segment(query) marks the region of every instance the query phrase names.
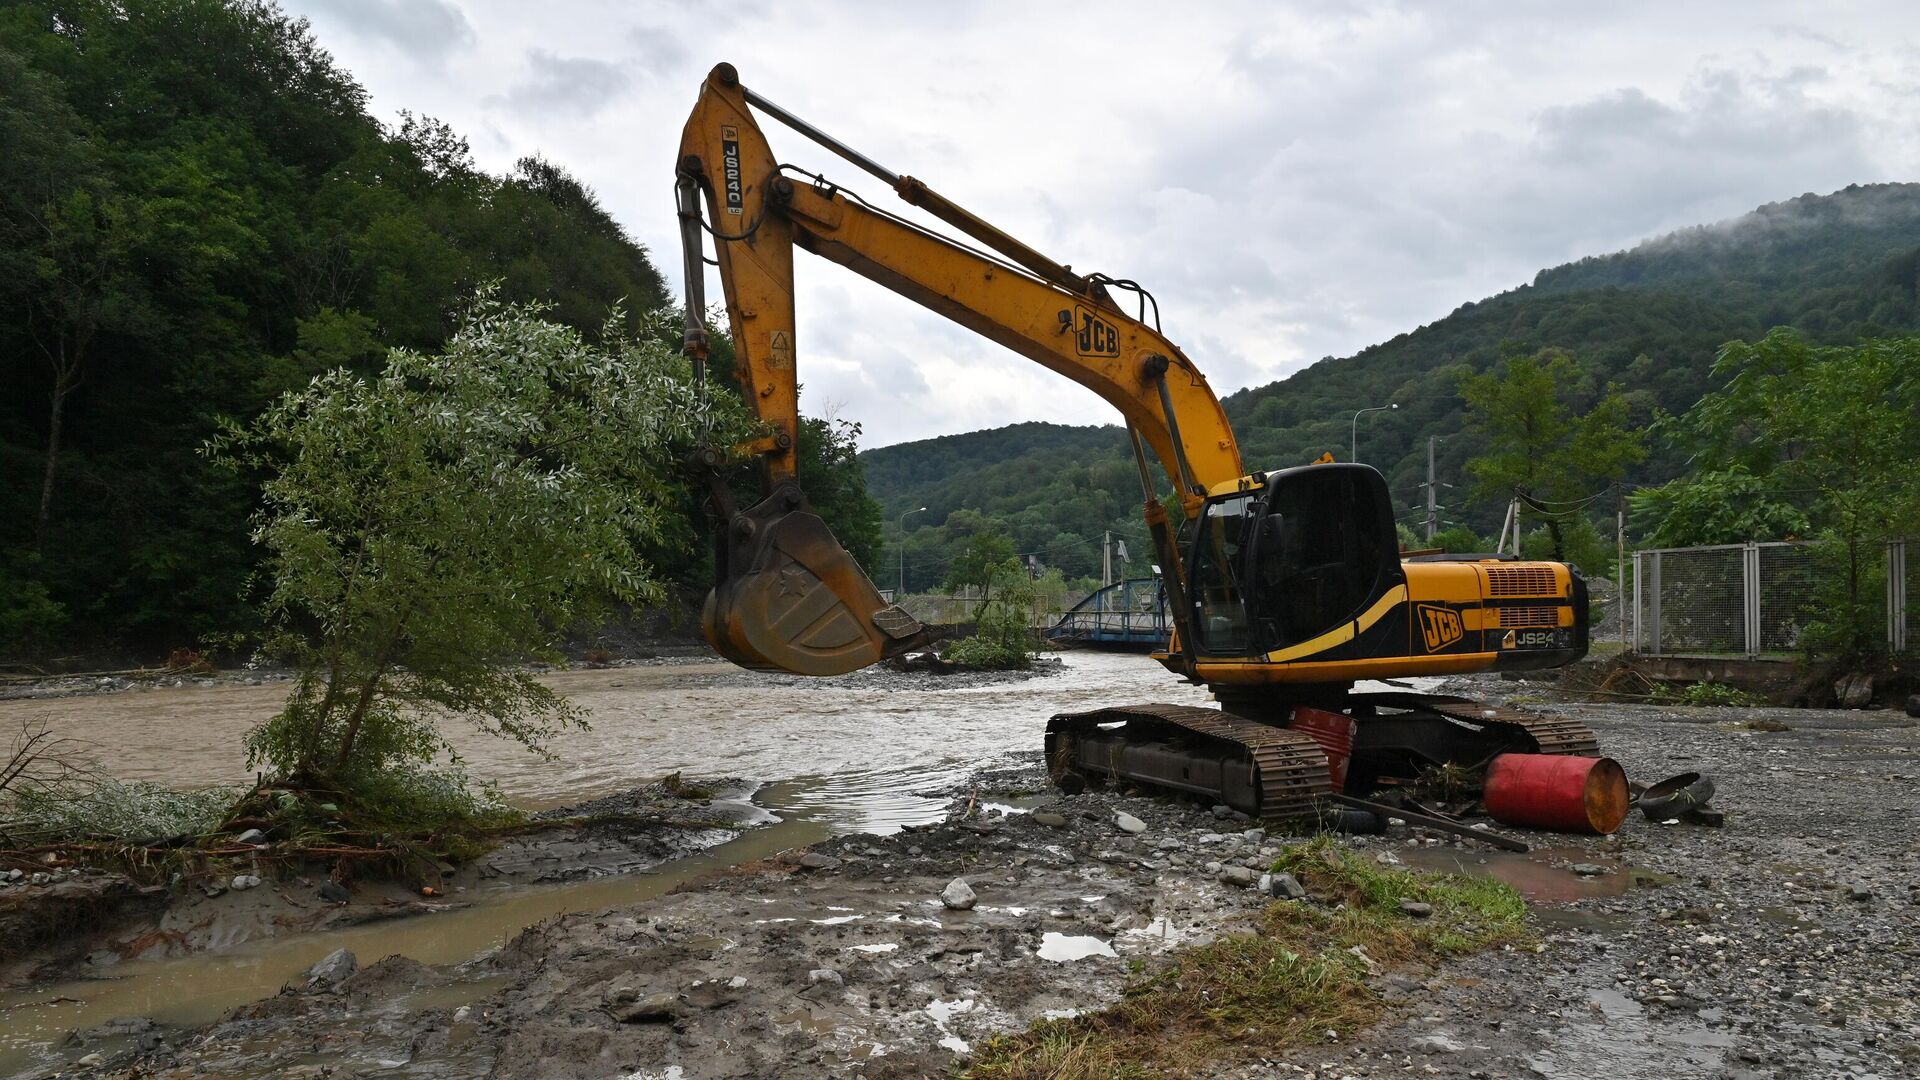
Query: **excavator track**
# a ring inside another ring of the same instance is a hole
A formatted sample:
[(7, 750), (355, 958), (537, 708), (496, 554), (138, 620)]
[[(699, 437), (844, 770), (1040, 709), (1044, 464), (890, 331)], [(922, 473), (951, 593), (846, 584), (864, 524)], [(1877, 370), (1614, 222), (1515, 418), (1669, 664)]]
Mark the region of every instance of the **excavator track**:
[(1354, 702), (1393, 708), (1427, 712), (1530, 742), (1532, 747), (1518, 746), (1514, 750), (1547, 755), (1582, 756), (1599, 756), (1598, 738), (1585, 724), (1569, 718), (1541, 715), (1460, 697), (1444, 695), (1383, 693), (1354, 696)]
[(1166, 704), (1145, 704), (1054, 715), (1047, 728), (1046, 756), (1055, 781), (1067, 789), (1091, 777), (1123, 780), (1211, 797), (1257, 818), (1313, 818), (1319, 813), (1319, 801), (1332, 793), (1328, 760), (1320, 745), (1306, 735), (1210, 709)]

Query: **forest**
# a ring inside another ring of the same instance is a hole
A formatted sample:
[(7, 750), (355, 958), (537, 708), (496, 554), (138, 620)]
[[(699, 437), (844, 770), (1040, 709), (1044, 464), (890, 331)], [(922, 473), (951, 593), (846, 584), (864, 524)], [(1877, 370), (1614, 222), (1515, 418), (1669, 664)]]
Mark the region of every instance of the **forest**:
[[(1505, 499), (1471, 501), (1467, 464), (1487, 451), (1486, 439), (1468, 425), (1462, 378), (1500, 368), (1512, 357), (1562, 350), (1574, 365), (1558, 385), (1569, 409), (1585, 413), (1617, 387), (1635, 430), (1685, 412), (1715, 387), (1715, 356), (1730, 340), (1757, 341), (1775, 327), (1792, 327), (1816, 346), (1907, 334), (1920, 327), (1920, 184), (1878, 184), (1771, 203), (1737, 219), (1665, 235), (1626, 251), (1540, 271), (1530, 284), (1460, 307), (1442, 319), (1345, 358), (1328, 357), (1279, 382), (1239, 391), (1223, 399), (1250, 469), (1306, 464), (1326, 451), (1345, 459), (1354, 409), (1391, 403), (1398, 408), (1361, 417), (1360, 457), (1386, 474), (1402, 524), (1417, 529), (1424, 519), (1428, 437), (1435, 436), (1436, 473), (1443, 483), (1444, 523), (1488, 538), (1498, 529)], [(1131, 552), (1145, 550), (1138, 525), (1139, 488), (1121, 428), (1020, 425), (880, 448), (862, 453), (870, 486), (897, 537), (900, 513), (925, 505), (929, 512), (910, 518), (906, 552), (910, 588), (932, 585), (983, 515), (1000, 521), (1017, 546), (1073, 577), (1099, 574), (1099, 535), (1107, 528), (1125, 530)], [(1683, 473), (1692, 448), (1684, 440), (1654, 438), (1624, 476), (1629, 487), (1657, 485)], [(1603, 504), (1609, 533), (1614, 501)]]
[[(243, 640), (256, 629), (258, 551), (250, 536), (259, 479), (222, 468), (203, 452), (223, 419), (249, 420), (318, 374), (338, 367), (371, 376), (392, 347), (432, 350), (445, 344), (463, 304), (484, 287), (592, 336), (617, 304), (631, 334), (671, 300), (650, 257), (563, 164), (529, 156), (499, 176), (478, 168), (461, 134), (427, 116), (374, 119), (364, 89), (316, 43), (306, 25), (263, 0), (22, 0), (0, 8), (0, 385), (0, 661), (113, 652), (143, 656)], [(1398, 408), (1362, 418), (1361, 457), (1386, 473), (1403, 526), (1421, 523), (1428, 439), (1434, 436), (1449, 544), (1475, 545), (1496, 530), (1504, 500), (1471, 497), (1468, 463), (1487, 454), (1487, 434), (1467, 420), (1466, 380), (1551, 351), (1558, 393), (1573, 416), (1608, 402), (1634, 430), (1655, 430), (1717, 387), (1711, 370), (1721, 346), (1788, 326), (1819, 347), (1920, 329), (1920, 185), (1878, 184), (1775, 202), (1731, 221), (1683, 230), (1617, 253), (1540, 271), (1531, 282), (1346, 358), (1325, 358), (1284, 380), (1225, 398), (1250, 468), (1278, 468), (1345, 451), (1353, 409), (1391, 403)], [(1108, 533), (1117, 576), (1151, 573), (1137, 477), (1120, 428), (1028, 423), (858, 452), (858, 425), (808, 419), (798, 452), (810, 498), (879, 585), (937, 590), (973, 537), (1003, 534), (1025, 561), (1083, 582), (1099, 578)], [(709, 576), (699, 492), (680, 478), (672, 518), (645, 557), (672, 583), (697, 589)], [(1655, 486), (1685, 471), (1687, 441), (1656, 436), (1623, 471), (1627, 488)]]
[[(257, 617), (248, 585), (259, 558), (249, 534), (258, 480), (222, 468), (201, 451), (223, 418), (249, 419), (323, 370), (376, 371), (387, 349), (441, 347), (476, 288), (497, 284), (500, 299), (545, 304), (552, 319), (593, 334), (619, 303), (630, 333), (669, 299), (651, 258), (562, 164), (528, 156), (503, 176), (478, 169), (463, 137), (438, 120), (405, 114), (391, 126), (371, 116), (366, 92), (315, 41), (306, 25), (263, 0), (34, 0), (0, 5), (0, 358), (0, 661), (117, 649), (148, 657), (250, 633)], [(852, 456), (853, 429), (812, 420), (803, 428), (802, 467), (820, 475), (818, 503), (869, 559), (880, 530)], [(688, 491), (664, 541), (646, 554), (670, 579), (692, 586), (708, 574), (697, 499)]]

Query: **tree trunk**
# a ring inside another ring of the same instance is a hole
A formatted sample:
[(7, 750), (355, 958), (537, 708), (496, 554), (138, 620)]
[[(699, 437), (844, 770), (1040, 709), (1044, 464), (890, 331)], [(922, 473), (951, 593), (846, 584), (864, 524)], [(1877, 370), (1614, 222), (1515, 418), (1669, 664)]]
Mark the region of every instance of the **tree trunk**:
[(1558, 517), (1549, 515), (1544, 519), (1550, 535), (1552, 550), (1552, 556), (1555, 561), (1565, 562), (1564, 540), (1562, 524)]
[(43, 555), (50, 516), (63, 426), (64, 402), (73, 389), (73, 382), (67, 378), (64, 372), (58, 372), (51, 395), (49, 423), (42, 487), (39, 500), (34, 537), (34, 554)]

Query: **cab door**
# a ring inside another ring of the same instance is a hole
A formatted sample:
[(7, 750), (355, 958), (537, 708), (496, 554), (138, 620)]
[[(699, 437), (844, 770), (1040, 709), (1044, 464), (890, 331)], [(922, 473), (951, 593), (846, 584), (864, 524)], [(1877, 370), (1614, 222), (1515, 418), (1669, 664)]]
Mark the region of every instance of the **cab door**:
[(1270, 475), (1254, 513), (1257, 521), (1245, 557), (1243, 597), (1247, 612), (1246, 637), (1250, 653), (1267, 653), (1314, 639), (1360, 617), (1383, 593), (1404, 581), (1390, 502), (1383, 477), (1369, 466), (1346, 463), (1310, 466)]

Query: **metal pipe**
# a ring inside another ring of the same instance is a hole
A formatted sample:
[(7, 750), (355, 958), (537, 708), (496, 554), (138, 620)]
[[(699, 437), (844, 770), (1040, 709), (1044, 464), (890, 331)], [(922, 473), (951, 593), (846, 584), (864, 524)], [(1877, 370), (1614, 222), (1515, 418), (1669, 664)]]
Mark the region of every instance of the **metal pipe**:
[(692, 360), (696, 378), (704, 378), (707, 355), (707, 335), (705, 325), (704, 259), (701, 223), (700, 189), (697, 178), (684, 172), (677, 179), (676, 187), (683, 254), (683, 269), (685, 297), (683, 349)]
[(1165, 357), (1153, 357), (1150, 369), (1154, 379), (1173, 446), (1177, 467), (1184, 491), (1205, 495), (1205, 491), (1196, 482), (1186, 455), (1177, 416), (1172, 401), (1166, 377), (1167, 368), (1169, 363)]
[(742, 87), (746, 101), (803, 135), (890, 185), (896, 185), (901, 177), (805, 121), (750, 89)]
[(1095, 291), (1086, 278), (990, 224), (914, 178), (897, 174), (748, 88), (741, 87), (746, 102), (865, 171), (889, 184), (904, 201), (923, 209), (1045, 279), (1071, 291), (1105, 300), (1104, 290)]

